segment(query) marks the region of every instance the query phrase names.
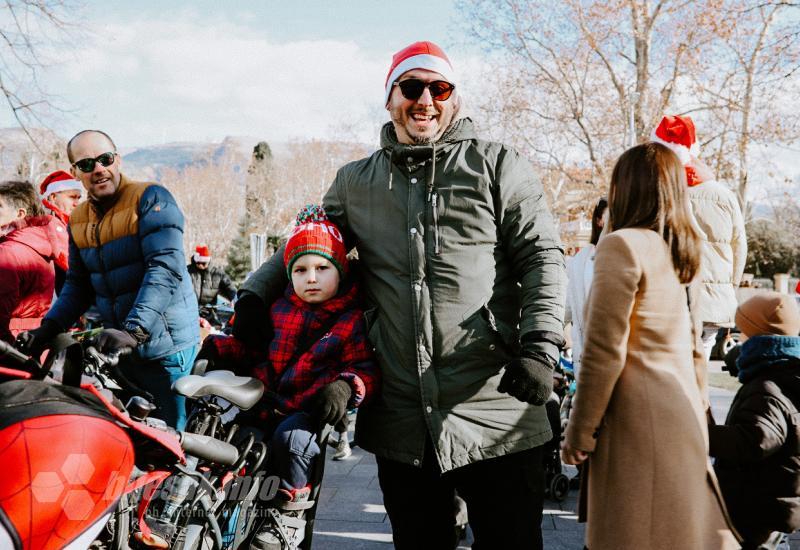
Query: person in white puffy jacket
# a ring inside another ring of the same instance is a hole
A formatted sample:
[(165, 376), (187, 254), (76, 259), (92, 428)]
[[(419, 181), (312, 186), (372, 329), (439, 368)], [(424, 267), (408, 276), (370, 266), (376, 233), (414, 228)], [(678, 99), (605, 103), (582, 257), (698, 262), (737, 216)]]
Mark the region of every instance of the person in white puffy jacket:
[(703, 241), (700, 275), (702, 286), (697, 306), (697, 314), (703, 323), (703, 342), (707, 361), (709, 359), (719, 327), (733, 327), (735, 314), (738, 303), (735, 291), (741, 280), (747, 258), (747, 243), (742, 213), (736, 196), (723, 184), (715, 180), (713, 174), (697, 157), (697, 147), (694, 123), (689, 116), (672, 116), (666, 115), (652, 133), (651, 139), (667, 146), (676, 153), (686, 168), (689, 201), (696, 227)]
[(567, 273), (568, 277), (565, 324), (572, 323), (571, 336), (572, 362), (576, 378), (580, 368), (584, 337), (584, 311), (592, 281), (595, 249), (604, 227), (607, 215), (608, 203), (606, 198), (601, 198), (594, 207), (592, 218), (592, 230), (590, 240), (590, 244), (580, 249), (578, 253), (567, 262)]

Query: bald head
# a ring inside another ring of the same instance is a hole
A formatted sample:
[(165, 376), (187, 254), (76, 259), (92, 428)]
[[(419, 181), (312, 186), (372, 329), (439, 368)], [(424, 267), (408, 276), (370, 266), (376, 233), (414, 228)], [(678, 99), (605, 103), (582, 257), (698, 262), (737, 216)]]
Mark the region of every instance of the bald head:
[(73, 154), (73, 143), (85, 136), (92, 134), (96, 134), (104, 137), (107, 142), (110, 146), (110, 151), (116, 152), (116, 147), (110, 136), (101, 130), (90, 130), (84, 130), (79, 132), (72, 137), (67, 144), (67, 153), (70, 164), (74, 163), (76, 159)]
[(71, 171), (72, 176), (79, 180), (91, 198), (101, 201), (114, 196), (120, 184), (120, 173), (121, 159), (117, 153), (115, 144), (106, 133), (98, 130), (85, 130), (75, 135), (69, 142), (67, 148), (68, 157), (72, 166)]

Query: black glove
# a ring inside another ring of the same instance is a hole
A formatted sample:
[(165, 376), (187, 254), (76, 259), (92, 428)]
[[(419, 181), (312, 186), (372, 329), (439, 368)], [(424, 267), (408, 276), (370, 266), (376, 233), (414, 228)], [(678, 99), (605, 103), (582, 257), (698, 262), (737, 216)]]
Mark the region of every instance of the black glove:
[(95, 344), (99, 352), (108, 354), (113, 353), (118, 353), (135, 349), (139, 344), (136, 338), (130, 333), (124, 330), (112, 329), (105, 329), (95, 338)]
[(18, 334), (15, 343), (15, 347), (30, 356), (38, 357), (57, 335), (63, 332), (58, 324), (53, 321), (45, 319), (38, 328)]
[(343, 380), (336, 380), (321, 388), (315, 396), (314, 414), (318, 418), (320, 425), (328, 424), (335, 425), (340, 422), (347, 412), (347, 404), (352, 394), (352, 391), (349, 384)]
[(266, 349), (272, 339), (273, 335), (269, 310), (261, 299), (253, 293), (246, 293), (234, 305), (235, 315), (233, 325), (233, 336), (244, 343), (247, 347), (257, 350)]
[(552, 392), (554, 363), (547, 355), (531, 354), (514, 360), (505, 367), (505, 371), (498, 386), (498, 391), (509, 394), (521, 401), (541, 406), (548, 400)]

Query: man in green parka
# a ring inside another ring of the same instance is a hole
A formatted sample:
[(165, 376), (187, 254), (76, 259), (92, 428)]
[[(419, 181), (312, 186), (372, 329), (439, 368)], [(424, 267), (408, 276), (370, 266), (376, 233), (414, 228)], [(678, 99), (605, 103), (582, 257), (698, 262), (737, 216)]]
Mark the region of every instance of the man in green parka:
[[(384, 375), (380, 395), (360, 411), (355, 435), (359, 445), (377, 456), (379, 479), (397, 548), (454, 548), (454, 490), (467, 502), (476, 548), (540, 548), (543, 496), (542, 445), (552, 438), (543, 404), (552, 391), (552, 376), (562, 338), (565, 285), (564, 253), (539, 180), (529, 162), (510, 147), (477, 139), (471, 119), (457, 117), (460, 104), (454, 71), (444, 52), (432, 42), (416, 42), (395, 54), (385, 85), (384, 103), (392, 118), (381, 131), (381, 150), (341, 168), (322, 203), (330, 218), (344, 231), (348, 246), (357, 248), (365, 293), (368, 330)], [(267, 306), (282, 293), (287, 283), (280, 250), (244, 283), (237, 302), (235, 335), (250, 344), (263, 346)]]

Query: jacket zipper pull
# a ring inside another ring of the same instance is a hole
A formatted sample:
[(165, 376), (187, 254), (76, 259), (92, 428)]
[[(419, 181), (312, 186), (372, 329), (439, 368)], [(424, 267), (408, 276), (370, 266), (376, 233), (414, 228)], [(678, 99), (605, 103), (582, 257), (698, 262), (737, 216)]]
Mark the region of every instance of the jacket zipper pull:
[(431, 203), (433, 216), (434, 240), (434, 255), (440, 255), (440, 240), (438, 218), (439, 220), (438, 211), (438, 193), (432, 191), (431, 199)]

